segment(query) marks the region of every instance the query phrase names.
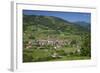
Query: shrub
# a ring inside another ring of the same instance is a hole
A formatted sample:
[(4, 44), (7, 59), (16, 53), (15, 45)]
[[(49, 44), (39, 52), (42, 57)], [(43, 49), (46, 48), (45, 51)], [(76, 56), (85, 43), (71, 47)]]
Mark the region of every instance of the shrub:
[(56, 52), (60, 55), (66, 55), (65, 51), (63, 50), (59, 50)]
[(28, 53), (24, 52), (23, 55), (23, 62), (32, 62), (32, 55)]

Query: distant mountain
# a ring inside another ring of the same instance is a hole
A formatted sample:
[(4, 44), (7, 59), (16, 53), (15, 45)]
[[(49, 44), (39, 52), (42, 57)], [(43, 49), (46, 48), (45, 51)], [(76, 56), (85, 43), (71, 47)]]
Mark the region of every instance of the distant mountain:
[(79, 22), (74, 22), (74, 24), (76, 24), (86, 28), (90, 28), (90, 23), (89, 23), (82, 21), (77, 21)]

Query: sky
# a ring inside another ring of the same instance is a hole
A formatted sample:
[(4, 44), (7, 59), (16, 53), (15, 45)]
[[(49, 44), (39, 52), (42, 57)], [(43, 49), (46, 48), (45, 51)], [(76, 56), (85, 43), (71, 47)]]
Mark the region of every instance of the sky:
[(81, 22), (79, 21), (84, 22), (91, 23), (91, 13), (84, 13), (80, 12), (82, 13), (78, 12), (65, 12), (51, 11), (46, 11), (32, 10), (23, 10), (23, 14), (28, 15), (37, 15), (50, 16), (58, 17), (71, 22)]

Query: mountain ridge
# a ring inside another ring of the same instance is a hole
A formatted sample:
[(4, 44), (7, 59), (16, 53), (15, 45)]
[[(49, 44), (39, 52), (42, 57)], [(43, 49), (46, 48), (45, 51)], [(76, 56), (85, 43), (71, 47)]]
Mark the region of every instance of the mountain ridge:
[[(77, 36), (82, 35), (86, 33), (89, 33), (88, 29), (83, 27), (84, 26), (77, 25), (68, 21), (66, 21), (60, 18), (51, 16), (44, 16), (30, 15), (23, 15), (23, 22), (24, 28), (23, 29), (25, 34), (27, 30), (27, 32), (28, 32), (33, 36), (37, 38), (39, 38), (45, 37), (45, 39), (48, 35), (52, 37), (56, 36), (60, 36), (64, 38), (65, 37), (69, 35), (79, 35)], [(41, 34), (41, 37), (40, 36)]]

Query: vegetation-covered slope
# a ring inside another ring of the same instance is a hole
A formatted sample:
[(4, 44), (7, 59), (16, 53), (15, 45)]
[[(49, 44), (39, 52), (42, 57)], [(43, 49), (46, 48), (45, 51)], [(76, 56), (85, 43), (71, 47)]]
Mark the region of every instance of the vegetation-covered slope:
[[(70, 59), (68, 60), (73, 60), (75, 56), (75, 59), (84, 59), (91, 56), (90, 47), (90, 29), (85, 28), (79, 25), (76, 25), (76, 22), (75, 24), (62, 19), (57, 17), (49, 16), (45, 16), (29, 15), (23, 15), (23, 62), (30, 62), (39, 61), (56, 60), (65, 60)], [(73, 58), (70, 58), (70, 56), (72, 57), (73, 55)]]

